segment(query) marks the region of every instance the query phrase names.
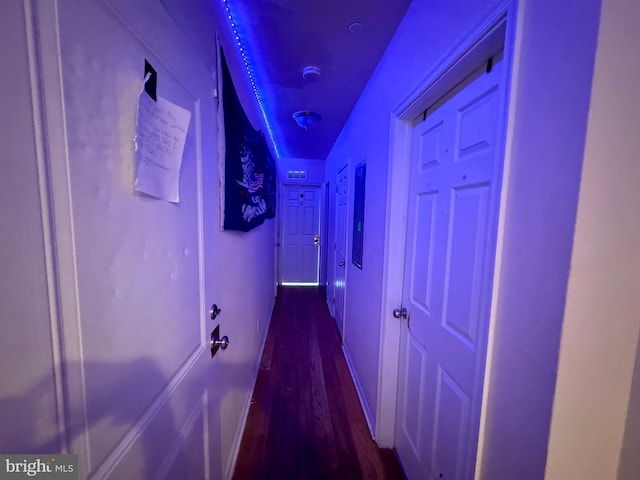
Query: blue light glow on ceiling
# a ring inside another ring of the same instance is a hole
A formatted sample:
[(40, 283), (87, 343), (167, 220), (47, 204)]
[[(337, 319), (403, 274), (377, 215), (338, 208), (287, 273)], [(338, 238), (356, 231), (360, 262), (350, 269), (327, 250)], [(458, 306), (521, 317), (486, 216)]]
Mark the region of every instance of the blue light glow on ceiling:
[(250, 84), (264, 120), (267, 131), (274, 149), (275, 156), (280, 158), (281, 156), (277, 142), (275, 141), (274, 128), (271, 124), (263, 98), (264, 97), (260, 90), (256, 81), (256, 76), (255, 72), (256, 68), (255, 63), (251, 59), (245, 42), (243, 42), (239, 27), (240, 23), (237, 12), (232, 12), (229, 0), (222, 0), (228, 22), (230, 26), (235, 43), (244, 65)]

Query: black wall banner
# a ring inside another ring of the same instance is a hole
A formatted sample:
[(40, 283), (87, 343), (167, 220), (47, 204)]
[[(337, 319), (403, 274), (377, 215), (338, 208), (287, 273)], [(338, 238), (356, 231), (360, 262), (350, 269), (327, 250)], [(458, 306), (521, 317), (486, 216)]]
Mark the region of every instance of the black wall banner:
[(223, 230), (231, 230), (248, 231), (262, 224), (266, 218), (275, 218), (276, 186), (276, 175), (275, 162), (268, 148), (262, 131), (253, 128), (242, 108), (232, 81), (222, 50), (220, 48), (224, 134), (224, 178), (221, 184), (224, 189)]

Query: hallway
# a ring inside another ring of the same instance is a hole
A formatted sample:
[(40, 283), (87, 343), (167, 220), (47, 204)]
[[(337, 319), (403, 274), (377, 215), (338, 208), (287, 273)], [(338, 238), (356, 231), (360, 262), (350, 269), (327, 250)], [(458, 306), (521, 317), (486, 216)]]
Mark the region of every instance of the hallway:
[(387, 449), (379, 449), (371, 437), (340, 344), (337, 328), (327, 309), (323, 292), (320, 288), (298, 287), (281, 287), (279, 290), (234, 474), (234, 479), (300, 479), (304, 478), (327, 479), (400, 479), (404, 477), (392, 451)]

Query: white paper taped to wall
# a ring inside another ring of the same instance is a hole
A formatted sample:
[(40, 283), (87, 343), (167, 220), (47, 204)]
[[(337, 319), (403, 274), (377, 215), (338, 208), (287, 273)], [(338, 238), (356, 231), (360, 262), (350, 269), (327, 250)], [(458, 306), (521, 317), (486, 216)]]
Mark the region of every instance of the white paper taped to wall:
[(155, 101), (142, 90), (139, 96), (136, 130), (135, 146), (136, 156), (136, 176), (134, 190), (174, 203), (179, 203), (179, 181), (183, 152), (191, 115), (191, 112), (160, 97)]

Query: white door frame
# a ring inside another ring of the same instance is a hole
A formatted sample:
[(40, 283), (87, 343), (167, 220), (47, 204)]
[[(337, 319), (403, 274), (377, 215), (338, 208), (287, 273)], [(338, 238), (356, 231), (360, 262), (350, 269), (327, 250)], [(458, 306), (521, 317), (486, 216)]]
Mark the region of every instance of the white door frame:
[[(192, 120), (196, 134), (196, 174), (198, 230), (196, 234), (198, 244), (199, 340), (186, 360), (164, 385), (153, 401), (145, 405), (143, 415), (133, 422), (124, 436), (115, 442), (111, 451), (99, 466), (91, 465), (87, 390), (84, 364), (86, 357), (83, 345), (76, 247), (76, 230), (73, 211), (69, 138), (66, 121), (58, 10), (57, 2), (25, 2), (25, 10), (29, 21), (27, 27), (34, 109), (38, 122), (34, 127), (37, 146), (37, 156), (43, 223), (44, 246), (47, 257), (47, 283), (51, 314), (50, 321), (53, 346), (58, 433), (63, 453), (73, 452), (78, 455), (78, 472), (80, 477), (105, 478), (129, 455), (137, 456), (136, 443), (152, 422), (163, 421), (164, 408), (172, 401), (182, 406), (176, 413), (185, 414), (184, 429), (176, 439), (158, 467), (158, 475), (166, 474), (198, 414), (208, 423), (210, 419), (209, 404), (211, 399), (207, 390), (193, 394), (193, 389), (186, 387), (190, 374), (195, 376), (200, 364), (210, 365), (207, 316), (210, 297), (205, 295), (206, 272), (204, 266), (203, 196), (202, 147), (201, 101), (195, 100)], [(145, 41), (130, 25), (128, 18), (117, 14), (121, 25), (140, 41)], [(214, 476), (222, 472), (219, 459), (210, 469), (211, 460), (205, 457), (207, 476), (214, 467)], [(101, 1), (103, 7), (109, 16), (116, 17), (116, 7), (109, 1)], [(208, 449), (220, 442), (210, 440), (209, 432), (204, 432), (203, 444)], [(181, 78), (173, 66), (162, 65), (176, 80)], [(196, 99), (197, 91), (183, 85), (186, 91)], [(77, 401), (80, 408), (70, 409), (71, 401)], [(156, 56), (154, 50), (147, 44), (151, 55)]]
[(319, 284), (325, 288), (325, 294), (328, 294), (328, 273), (329, 251), (328, 244), (330, 219), (329, 217), (331, 192), (330, 191), (332, 185), (330, 181), (326, 181), (321, 187), (321, 198), (320, 221), (320, 263)]
[(337, 190), (334, 199), (334, 241), (332, 259), (333, 257), (333, 270), (332, 281), (334, 284), (333, 290), (334, 294), (333, 299), (333, 316), (337, 323), (336, 315), (335, 292), (335, 285), (338, 269), (338, 260), (336, 252), (336, 245), (339, 240), (344, 242), (344, 250), (345, 254), (344, 263), (345, 261), (344, 270), (342, 308), (342, 312), (341, 325), (337, 325), (339, 329), (343, 345), (345, 341), (346, 317), (346, 309), (347, 297), (346, 293), (349, 261), (349, 244), (350, 240), (349, 221), (349, 201), (351, 193), (350, 183), (351, 179), (350, 162), (346, 162), (342, 167), (338, 168), (335, 174), (336, 190), (338, 186), (338, 179), (342, 171), (346, 171), (346, 183), (347, 211), (345, 215), (344, 237), (338, 240), (338, 199)]
[[(425, 78), (418, 86), (410, 91), (391, 114), (389, 158), (388, 168), (386, 221), (380, 327), (381, 325), (378, 389), (375, 437), (380, 447), (393, 447), (395, 431), (399, 359), (400, 335), (402, 323), (392, 316), (393, 309), (399, 307), (402, 298), (408, 201), (406, 193), (409, 187), (411, 142), (414, 121), (426, 108), (444, 95), (452, 85), (459, 83), (479, 60), (484, 61), (504, 47), (504, 72), (505, 98), (511, 98), (510, 78), (515, 37), (516, 0), (502, 0), (492, 6), (468, 32), (463, 41), (454, 48)], [(486, 418), (485, 401), (490, 370), (486, 368), (477, 459), (481, 458), (483, 428)], [(501, 202), (496, 251), (495, 273), (499, 271), (500, 251), (504, 206)], [(486, 364), (490, 364), (491, 347), (494, 328), (495, 310), (492, 304), (489, 329)], [(507, 155), (505, 155), (500, 199), (504, 199), (507, 183)], [(505, 152), (505, 135), (499, 135), (498, 151)], [(497, 273), (493, 282), (493, 299), (497, 291)], [(505, 119), (498, 130), (503, 131), (507, 124)]]
[[(283, 285), (284, 266), (283, 265), (284, 258), (283, 251), (284, 244), (285, 196), (284, 192), (287, 187), (306, 188), (314, 188), (318, 189), (319, 196), (318, 205), (318, 214), (319, 218), (318, 229), (319, 235), (321, 231), (323, 215), (323, 205), (321, 196), (323, 191), (323, 185), (315, 183), (301, 183), (287, 182), (280, 184), (279, 193), (279, 208), (278, 206), (280, 220), (278, 223), (278, 235), (277, 246), (279, 251), (278, 258), (278, 284)], [(316, 278), (320, 286), (320, 271), (321, 255), (319, 251)], [(322, 236), (320, 242), (320, 248), (322, 248)]]

